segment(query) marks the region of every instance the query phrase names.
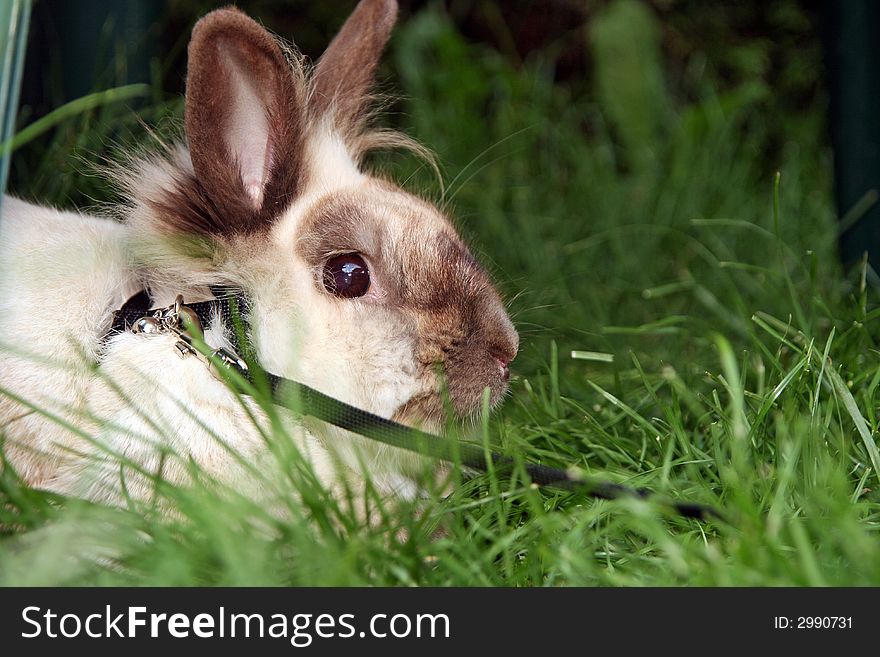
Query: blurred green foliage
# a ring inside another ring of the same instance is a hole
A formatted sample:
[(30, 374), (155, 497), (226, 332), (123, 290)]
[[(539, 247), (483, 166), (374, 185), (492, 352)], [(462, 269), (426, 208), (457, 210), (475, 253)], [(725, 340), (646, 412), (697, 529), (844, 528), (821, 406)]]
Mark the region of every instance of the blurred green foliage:
[(596, 16), (589, 30), (591, 47), (595, 69), (595, 84), (597, 100), (612, 126), (618, 131), (627, 156), (629, 167), (640, 170), (655, 170), (655, 162), (668, 131), (670, 104), (668, 86), (662, 70), (662, 59), (659, 44), (659, 28), (657, 19), (646, 5), (636, 0), (624, 0), (611, 4)]

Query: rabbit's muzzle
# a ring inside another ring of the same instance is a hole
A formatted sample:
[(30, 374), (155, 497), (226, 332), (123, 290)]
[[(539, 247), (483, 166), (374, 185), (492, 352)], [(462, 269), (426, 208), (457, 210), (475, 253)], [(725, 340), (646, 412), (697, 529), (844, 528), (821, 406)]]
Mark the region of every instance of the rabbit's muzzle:
[(507, 320), (505, 326), (486, 327), (483, 331), (463, 340), (447, 354), (443, 367), (447, 380), (449, 398), (456, 413), (465, 416), (478, 412), (482, 408), (484, 391), (488, 387), (490, 391), (490, 405), (494, 406), (499, 402), (507, 391), (510, 372), (509, 365), (516, 355), (518, 348), (518, 336)]
[(518, 336), (494, 290), (484, 288), (476, 298), (460, 298), (461, 303), (452, 304), (434, 313), (425, 321), (421, 322), (418, 332), (417, 360), (422, 368), (431, 391), (412, 398), (395, 416), (402, 421), (443, 419), (445, 396), (457, 416), (466, 417), (479, 413), (482, 407), (484, 391), (488, 388), (490, 406), (496, 405), (506, 393), (510, 376), (509, 364), (516, 356), (518, 349)]

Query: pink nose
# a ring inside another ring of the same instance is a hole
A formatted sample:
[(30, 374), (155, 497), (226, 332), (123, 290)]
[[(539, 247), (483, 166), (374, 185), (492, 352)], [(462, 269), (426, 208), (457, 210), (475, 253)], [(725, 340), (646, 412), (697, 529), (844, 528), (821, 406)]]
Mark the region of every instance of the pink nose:
[(494, 358), (498, 364), (501, 370), (503, 380), (506, 381), (508, 380), (510, 375), (509, 364), (510, 360), (512, 360), (510, 357), (496, 353), (492, 353)]

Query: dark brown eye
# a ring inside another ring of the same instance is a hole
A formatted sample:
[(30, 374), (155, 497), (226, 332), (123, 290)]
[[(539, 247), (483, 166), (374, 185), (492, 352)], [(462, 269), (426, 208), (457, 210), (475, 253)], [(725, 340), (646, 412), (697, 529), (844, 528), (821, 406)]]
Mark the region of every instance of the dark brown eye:
[(364, 259), (356, 253), (349, 253), (332, 257), (326, 262), (323, 272), (323, 280), (325, 288), (330, 292), (338, 296), (346, 298), (360, 297), (367, 293), (370, 285), (370, 274)]

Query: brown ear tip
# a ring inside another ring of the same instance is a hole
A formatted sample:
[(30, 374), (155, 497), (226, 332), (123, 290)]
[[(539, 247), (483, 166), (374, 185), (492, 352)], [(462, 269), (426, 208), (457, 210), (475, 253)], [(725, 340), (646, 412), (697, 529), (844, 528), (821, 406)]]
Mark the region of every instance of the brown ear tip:
[(397, 0), (372, 0), (374, 5), (376, 5), (379, 13), (381, 22), (385, 23), (389, 22), (393, 23), (396, 19), (398, 11), (398, 4)]
[(397, 0), (377, 0), (383, 7), (384, 13), (389, 14), (396, 15), (398, 8), (398, 4)]
[(196, 40), (207, 36), (212, 33), (229, 29), (264, 30), (255, 21), (237, 7), (231, 5), (210, 12), (197, 21), (193, 28), (191, 39)]
[(388, 30), (392, 27), (396, 20), (398, 9), (398, 4), (397, 0), (361, 0), (352, 13), (352, 15), (370, 16), (371, 23), (376, 26), (382, 26), (381, 29)]

